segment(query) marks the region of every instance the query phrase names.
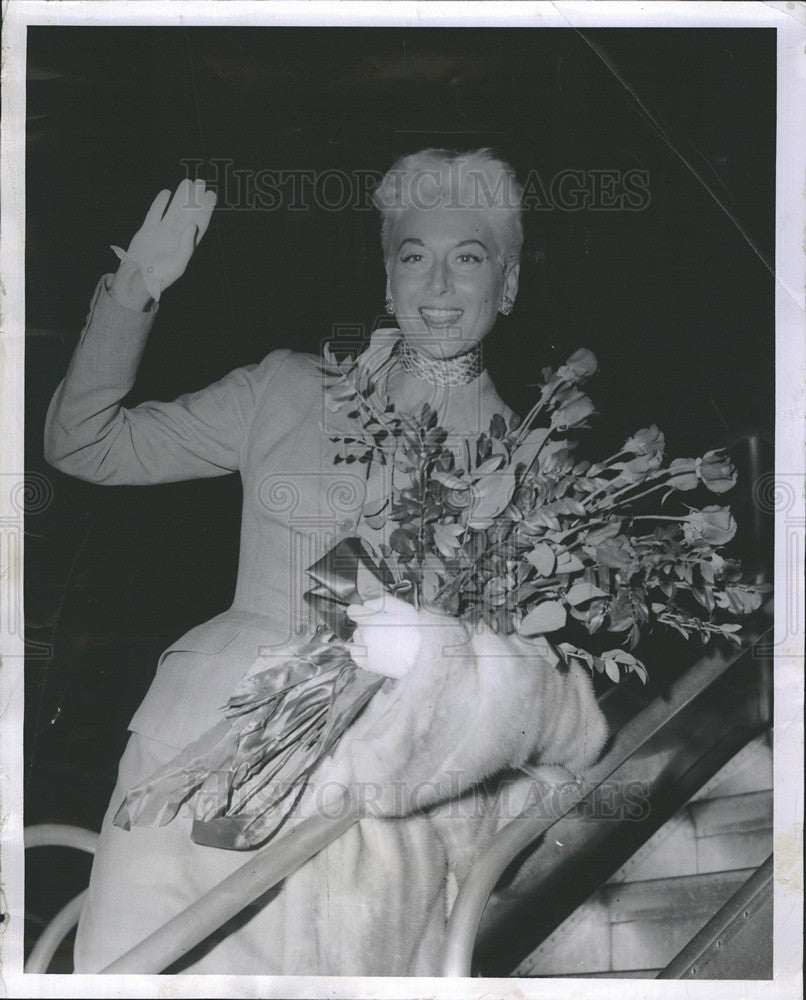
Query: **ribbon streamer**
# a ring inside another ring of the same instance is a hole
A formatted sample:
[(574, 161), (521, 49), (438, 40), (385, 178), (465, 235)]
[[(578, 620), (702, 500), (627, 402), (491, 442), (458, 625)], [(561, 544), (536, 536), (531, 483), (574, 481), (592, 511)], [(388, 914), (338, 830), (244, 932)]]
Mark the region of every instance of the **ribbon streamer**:
[(334, 749), (344, 732), (388, 679), (360, 668), (352, 660), (347, 643), (356, 626), (345, 614), (346, 605), (360, 603), (389, 589), (403, 597), (412, 589), (408, 581), (396, 584), (386, 564), (376, 564), (358, 537), (343, 539), (306, 571), (315, 585), (302, 596), (317, 611), (325, 625), (312, 639), (298, 648), (289, 660), (247, 677), (235, 688), (226, 705), (226, 718), (207, 731), (161, 769), (129, 791), (115, 818), (115, 824), (128, 830), (135, 825), (162, 826), (174, 819), (184, 803), (191, 803), (195, 814), (190, 839), (197, 844), (232, 850), (254, 849), (276, 834), (303, 793), (313, 769)]

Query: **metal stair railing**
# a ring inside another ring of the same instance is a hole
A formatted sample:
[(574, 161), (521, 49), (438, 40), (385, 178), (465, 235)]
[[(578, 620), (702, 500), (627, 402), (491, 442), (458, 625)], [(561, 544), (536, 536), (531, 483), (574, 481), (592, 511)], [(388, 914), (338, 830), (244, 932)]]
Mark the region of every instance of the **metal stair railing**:
[[(485, 854), (478, 859), (460, 890), (448, 921), (443, 976), (470, 976), (474, 945), (488, 900), (504, 870), (527, 848), (560, 821), (570, 818), (576, 807), (615, 774), (695, 700), (740, 661), (752, 655), (749, 649), (739, 652), (716, 649), (698, 662), (671, 685), (667, 696), (657, 698), (619, 731), (609, 752), (587, 776), (584, 788), (564, 788), (563, 809), (546, 819), (545, 802), (537, 802), (500, 831)], [(312, 817), (250, 857), (244, 865), (177, 916), (102, 971), (112, 973), (153, 973), (163, 971), (247, 906), (292, 873), (358, 821), (358, 813), (346, 798), (336, 818)], [(84, 894), (79, 895), (63, 909), (45, 931), (26, 965), (26, 971), (44, 972), (64, 935), (77, 923)], [(26, 830), (26, 848), (46, 844), (93, 850), (97, 834), (56, 824)]]
[[(247, 862), (207, 893), (102, 971), (124, 973), (151, 973), (163, 971), (256, 899), (295, 871), (357, 821), (357, 814), (346, 797), (339, 803), (332, 803), (330, 810), (337, 818), (316, 816), (303, 821), (292, 831), (249, 857)], [(47, 926), (33, 948), (23, 970), (27, 973), (46, 973), (60, 944), (78, 923), (87, 894), (85, 889), (65, 905)], [(24, 831), (25, 849), (48, 846), (73, 848), (94, 854), (99, 835), (87, 829), (63, 824), (42, 824), (28, 827)]]
[(104, 969), (102, 973), (153, 973), (163, 971), (218, 929), (247, 906), (291, 874), (340, 836), (359, 819), (358, 812), (345, 795), (340, 806), (334, 805), (333, 812), (342, 814), (333, 819), (317, 815), (304, 820), (288, 833), (252, 855), (247, 862), (190, 906)]
[[(564, 824), (562, 836), (555, 839), (569, 847), (568, 831), (580, 827), (582, 820), (574, 816), (586, 800), (591, 800), (604, 783), (611, 780), (659, 735), (733, 668), (740, 668), (753, 654), (750, 648), (732, 653), (717, 649), (702, 658), (670, 686), (667, 694), (654, 700), (618, 732), (608, 753), (587, 775), (584, 788), (564, 788), (561, 809), (546, 810), (551, 790), (503, 828), (493, 839), (488, 850), (477, 859), (460, 889), (449, 917), (442, 972), (444, 976), (466, 977), (471, 975), (473, 954), (488, 902), (504, 872), (543, 836), (547, 845), (556, 837), (546, 837), (550, 829), (555, 836), (559, 826)], [(705, 754), (699, 767), (698, 786), (711, 777), (740, 747), (739, 741), (746, 742), (753, 730), (748, 728), (745, 733), (736, 735), (723, 756)], [(768, 709), (764, 704), (759, 715), (759, 726), (769, 724)], [(759, 686), (760, 701), (765, 702), (769, 696), (762, 682)]]
[[(538, 802), (498, 833), (489, 850), (476, 863), (459, 892), (449, 920), (443, 974), (451, 976), (470, 976), (473, 948), (487, 902), (502, 873), (521, 852), (560, 821), (570, 818), (576, 807), (637, 754), (679, 714), (737, 663), (751, 655), (750, 649), (731, 656), (727, 651), (716, 650), (694, 665), (672, 685), (667, 697), (657, 698), (619, 731), (607, 756), (588, 774), (584, 789), (564, 788), (563, 810), (546, 819), (545, 803)], [(147, 973), (164, 970), (265, 892), (285, 878), (348, 829), (358, 817), (346, 802), (338, 819), (311, 818), (251, 857), (242, 867), (176, 917), (102, 971), (106, 972)], [(26, 971), (43, 972), (64, 936), (77, 922), (84, 895), (79, 895), (64, 908), (44, 932), (26, 964)], [(46, 825), (26, 829), (26, 847), (57, 845), (93, 851), (98, 834), (58, 825)]]
[(765, 861), (663, 970), (657, 975), (657, 979), (712, 979), (721, 978), (744, 979), (772, 979), (773, 905), (774, 871), (772, 854)]
[[(64, 906), (49, 923), (36, 942), (24, 967), (25, 973), (46, 973), (63, 939), (77, 925), (87, 894), (85, 889)], [(24, 828), (24, 845), (26, 850), (43, 847), (66, 847), (94, 855), (99, 835), (92, 831), (79, 827), (63, 824), (40, 824)]]

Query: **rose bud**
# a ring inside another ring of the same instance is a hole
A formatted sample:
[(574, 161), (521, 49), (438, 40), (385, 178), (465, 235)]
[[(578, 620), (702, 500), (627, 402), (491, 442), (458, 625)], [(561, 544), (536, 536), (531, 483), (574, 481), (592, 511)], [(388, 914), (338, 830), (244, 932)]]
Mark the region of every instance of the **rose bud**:
[(711, 545), (719, 546), (725, 544), (733, 538), (737, 529), (737, 524), (729, 508), (712, 506), (704, 508), (700, 511), (695, 510), (690, 512), (684, 520), (683, 527), (684, 535), (689, 542), (703, 541)]
[(719, 493), (726, 492), (736, 485), (737, 479), (737, 472), (732, 462), (722, 449), (707, 452), (703, 458), (698, 460), (696, 472), (699, 478), (709, 490)]

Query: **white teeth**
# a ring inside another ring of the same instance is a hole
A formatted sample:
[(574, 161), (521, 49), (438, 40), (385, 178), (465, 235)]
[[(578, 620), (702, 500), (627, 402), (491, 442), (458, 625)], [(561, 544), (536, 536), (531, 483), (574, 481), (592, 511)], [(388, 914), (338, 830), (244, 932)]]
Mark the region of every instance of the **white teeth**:
[(423, 307), (419, 310), (423, 318), (429, 321), (445, 324), (458, 321), (463, 314), (463, 310), (459, 309), (451, 309)]

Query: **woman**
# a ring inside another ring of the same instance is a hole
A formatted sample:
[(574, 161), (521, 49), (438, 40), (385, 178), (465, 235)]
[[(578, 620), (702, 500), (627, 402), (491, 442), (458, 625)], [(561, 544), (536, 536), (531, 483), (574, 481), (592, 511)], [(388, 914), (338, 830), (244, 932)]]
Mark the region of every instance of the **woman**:
[[(371, 467), (367, 478), (334, 463), (337, 447), (328, 437), (317, 358), (282, 350), (170, 403), (150, 402), (125, 410), (119, 403), (132, 384), (161, 292), (182, 274), (208, 223), (216, 197), (199, 182), (184, 181), (173, 198), (161, 191), (114, 277), (101, 279), (68, 374), (53, 397), (46, 424), (46, 456), (60, 470), (97, 483), (144, 484), (241, 472), (244, 496), (238, 580), (232, 608), (187, 633), (162, 654), (153, 684), (136, 714), (104, 826), (76, 944), (76, 971), (99, 971), (245, 862), (243, 854), (191, 844), (187, 816), (158, 829), (119, 830), (111, 822), (125, 794), (221, 718), (221, 706), (257, 657), (281, 660), (316, 625), (301, 599), (306, 569), (341, 535), (354, 534), (363, 506), (389, 490), (382, 467)], [(581, 771), (597, 757), (606, 731), (588, 676), (578, 669), (562, 674), (528, 648), (481, 631), (459, 656), (445, 653), (444, 638), (454, 628), (458, 645), (468, 637), (456, 624), (388, 597), (382, 604), (349, 609), (358, 623), (356, 657), (367, 669), (399, 679), (379, 692), (311, 783), (311, 794), (331, 781), (378, 790), (361, 821), (188, 959), (195, 972), (255, 974), (437, 975), (448, 909), (465, 869), (501, 820), (478, 808), (480, 780), (537, 759)], [(376, 193), (387, 273), (387, 304), (401, 330), (377, 332), (368, 350), (387, 360), (385, 386), (397, 409), (415, 412), (427, 401), (436, 408), (442, 425), (455, 429), (454, 446), (488, 428), (493, 412), (507, 412), (481, 362), (480, 346), (500, 313), (510, 312), (517, 292), (521, 193), (510, 167), (483, 150), (461, 156), (442, 150), (425, 150), (396, 162)], [(299, 806), (300, 817), (317, 806), (310, 795)]]

